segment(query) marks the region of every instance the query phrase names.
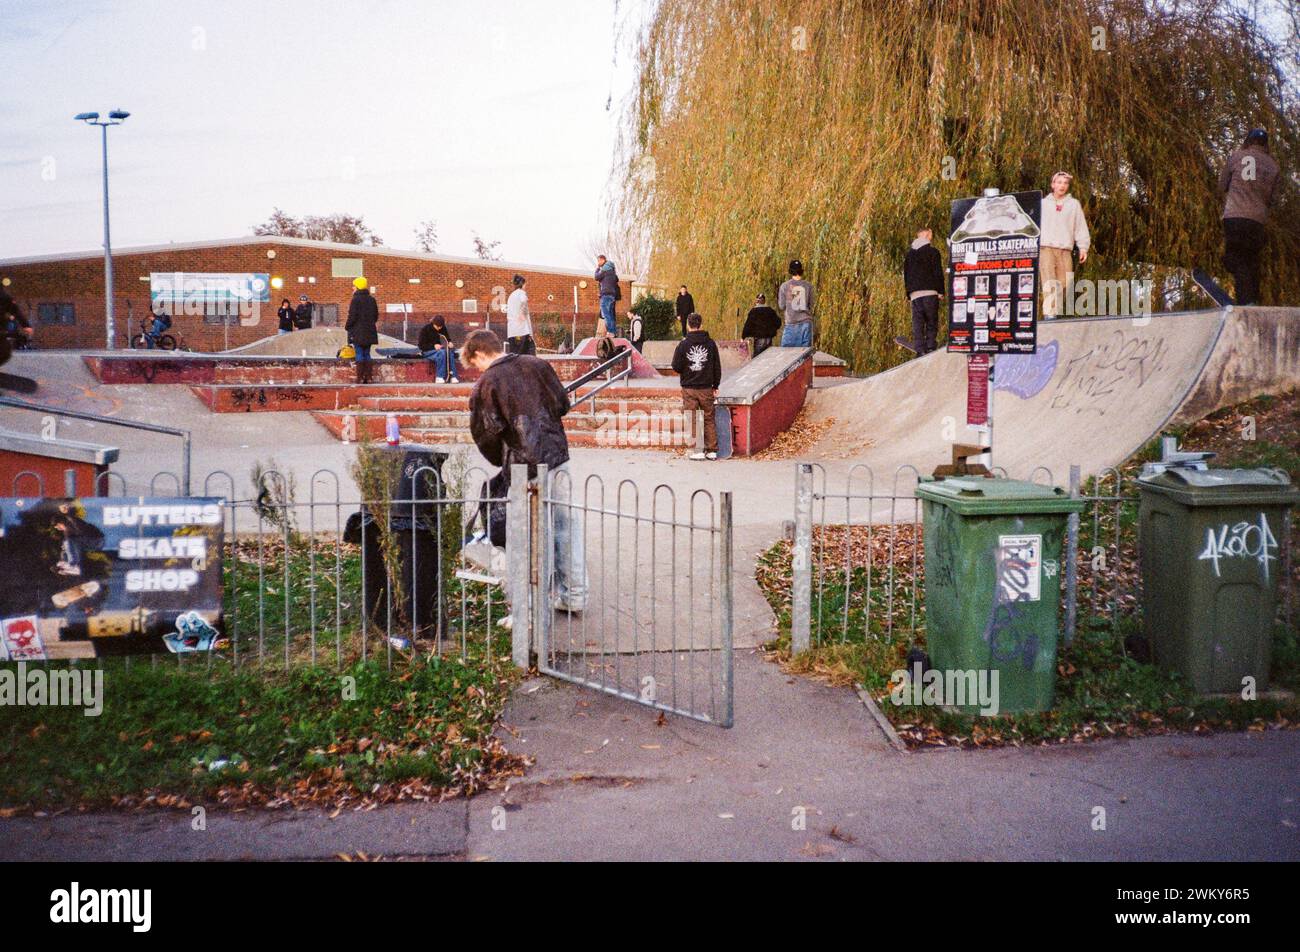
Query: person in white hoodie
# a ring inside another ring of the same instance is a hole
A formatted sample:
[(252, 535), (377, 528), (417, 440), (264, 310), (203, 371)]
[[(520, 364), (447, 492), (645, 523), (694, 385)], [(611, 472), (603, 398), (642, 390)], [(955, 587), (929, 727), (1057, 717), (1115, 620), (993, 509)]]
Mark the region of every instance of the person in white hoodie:
[(1086, 261), (1090, 244), (1090, 235), (1081, 205), (1069, 192), (1073, 176), (1064, 170), (1053, 174), (1050, 193), (1044, 196), (1041, 203), (1040, 226), (1040, 278), (1043, 294), (1043, 319), (1052, 319), (1060, 314), (1063, 292), (1073, 271), (1072, 251), (1077, 246), (1079, 253), (1078, 261), (1081, 266)]

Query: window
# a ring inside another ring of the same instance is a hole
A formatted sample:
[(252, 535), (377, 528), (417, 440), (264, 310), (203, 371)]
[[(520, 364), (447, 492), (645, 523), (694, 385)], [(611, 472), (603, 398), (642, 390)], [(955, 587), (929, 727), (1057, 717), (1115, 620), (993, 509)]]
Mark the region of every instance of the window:
[(477, 299), (463, 299), (461, 303), (463, 313), (478, 313)]
[(332, 258), (332, 277), (339, 278), (354, 278), (364, 276), (363, 258)]
[(75, 325), (75, 309), (72, 303), (39, 303), (37, 307), (37, 324), (42, 325)]

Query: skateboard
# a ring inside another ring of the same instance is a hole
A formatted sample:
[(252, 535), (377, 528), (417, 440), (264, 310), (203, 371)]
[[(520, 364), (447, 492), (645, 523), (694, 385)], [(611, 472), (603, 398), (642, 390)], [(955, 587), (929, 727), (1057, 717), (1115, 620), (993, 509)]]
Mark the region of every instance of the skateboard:
[(717, 458), (721, 460), (730, 458), (733, 453), (733, 437), (730, 410), (728, 406), (715, 406), (715, 419), (717, 439)]
[(1191, 275), (1195, 283), (1220, 307), (1228, 307), (1234, 305), (1234, 300), (1210, 275), (1198, 266), (1192, 270)]
[(895, 343), (912, 353), (919, 355), (919, 352), (916, 350), (911, 341), (901, 336), (894, 337)]

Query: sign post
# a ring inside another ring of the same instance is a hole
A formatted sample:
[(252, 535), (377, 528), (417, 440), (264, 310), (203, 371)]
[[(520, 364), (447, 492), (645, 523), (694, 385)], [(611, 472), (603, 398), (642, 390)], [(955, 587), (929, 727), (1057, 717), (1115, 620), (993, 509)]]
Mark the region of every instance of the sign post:
[(950, 314), (947, 350), (968, 355), (967, 423), (987, 433), (988, 465), (992, 469), (992, 379), (995, 357), (1000, 354), (1035, 354), (1038, 317), (1038, 263), (1040, 248), (1041, 191), (1002, 194), (996, 189), (986, 189), (983, 196), (959, 199), (952, 203), (949, 249)]

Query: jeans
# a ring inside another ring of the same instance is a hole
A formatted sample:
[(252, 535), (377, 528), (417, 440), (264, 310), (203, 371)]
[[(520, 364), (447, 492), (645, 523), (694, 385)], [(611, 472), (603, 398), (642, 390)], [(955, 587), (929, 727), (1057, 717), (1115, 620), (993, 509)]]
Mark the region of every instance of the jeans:
[(423, 352), (423, 356), (434, 363), (437, 378), (447, 378), (453, 376), (458, 376), (457, 360), (455, 351), (449, 348), (435, 348), (435, 349)]
[(1238, 305), (1257, 304), (1259, 299), (1259, 260), (1265, 245), (1267, 236), (1263, 225), (1251, 219), (1237, 218), (1224, 218), (1222, 222), (1225, 239), (1224, 267), (1234, 276), (1234, 299)]
[(155, 318), (152, 322), (150, 329), (145, 334), (147, 347), (151, 349), (155, 347), (159, 338), (166, 331), (166, 326), (164, 322)]
[(783, 330), (780, 347), (812, 347), (812, 323), (808, 321), (796, 324), (786, 324)]
[(354, 346), (356, 354), (356, 362), (367, 362), (371, 361), (371, 344), (358, 344)]
[(912, 331), (913, 347), (918, 355), (923, 355), (938, 349), (936, 343), (938, 324), (939, 298), (935, 295), (928, 295), (911, 300), (912, 312)]
[[(552, 570), (549, 597), (575, 611), (586, 610), (588, 595), (588, 575), (585, 557), (585, 522), (582, 509), (582, 488), (574, 485), (568, 462), (551, 471), (551, 489), (543, 496), (547, 501), (552, 542)], [(514, 592), (508, 592), (512, 614), (527, 612), (526, 600)]]
[(567, 462), (552, 471), (551, 500), (550, 511), (552, 515), (553, 561), (552, 594), (571, 609), (580, 611), (586, 608), (588, 593), (588, 576), (585, 558), (585, 524), (581, 508), (581, 495), (573, 485), (573, 478)]
[(599, 301), (601, 314), (605, 322), (608, 333), (612, 335), (617, 335), (617, 328), (615, 316), (615, 300), (613, 295), (601, 295)]

